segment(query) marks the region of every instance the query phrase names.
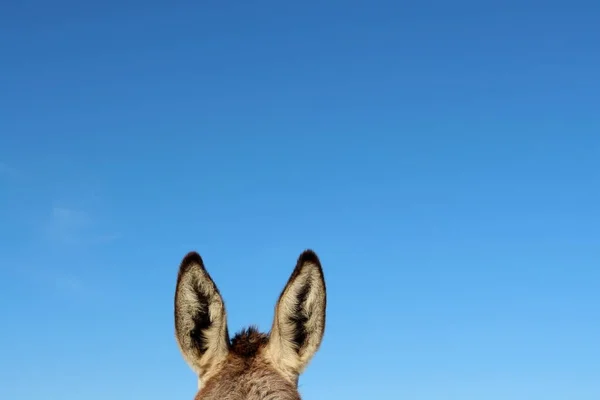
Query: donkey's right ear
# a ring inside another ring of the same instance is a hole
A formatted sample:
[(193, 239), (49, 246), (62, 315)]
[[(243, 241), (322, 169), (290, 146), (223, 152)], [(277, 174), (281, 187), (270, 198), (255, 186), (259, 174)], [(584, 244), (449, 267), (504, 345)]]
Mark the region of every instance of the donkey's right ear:
[(229, 347), (229, 338), (227, 326), (227, 319), (223, 300), (215, 284), (205, 268), (202, 259), (198, 253), (190, 252), (183, 258), (178, 273), (174, 305), (175, 328), (177, 343), (185, 360), (201, 379), (205, 375), (209, 374), (212, 368), (226, 358)]
[(272, 361), (291, 381), (295, 381), (307, 365), (320, 346), (324, 334), (326, 313), (326, 286), (320, 261), (317, 255), (311, 250), (306, 250), (299, 257), (295, 268), (278, 300), (275, 312), (275, 316), (267, 349)]

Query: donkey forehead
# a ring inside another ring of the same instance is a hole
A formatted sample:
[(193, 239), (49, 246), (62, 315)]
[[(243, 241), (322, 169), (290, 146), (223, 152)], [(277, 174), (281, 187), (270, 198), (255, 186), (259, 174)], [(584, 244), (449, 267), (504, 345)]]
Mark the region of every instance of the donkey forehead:
[(201, 388), (196, 397), (196, 400), (300, 400), (300, 397), (295, 387), (278, 373), (264, 365), (261, 367), (261, 360), (256, 360), (256, 363), (252, 363), (242, 370), (238, 369), (240, 366), (225, 366), (222, 372), (208, 380), (205, 385)]
[(263, 352), (268, 340), (268, 335), (261, 333), (253, 326), (236, 334), (231, 342), (228, 357), (216, 375), (199, 385), (200, 390), (195, 400), (300, 400), (299, 395), (295, 386), (283, 377), (268, 361)]

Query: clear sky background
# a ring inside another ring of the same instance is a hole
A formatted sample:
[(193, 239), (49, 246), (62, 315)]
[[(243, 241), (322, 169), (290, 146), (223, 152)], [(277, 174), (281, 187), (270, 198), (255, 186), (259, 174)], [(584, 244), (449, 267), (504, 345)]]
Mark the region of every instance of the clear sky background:
[(232, 332), (252, 322), (268, 331), (276, 299), (303, 248), (313, 248), (321, 257), (328, 285), (328, 323), (322, 348), (299, 382), (304, 399), (519, 400), (596, 400), (600, 398), (600, 6), (599, 2), (456, 1), (236, 1), (8, 1), (0, 5), (0, 398), (4, 400), (192, 399), (197, 382), (178, 352), (173, 331), (173, 295), (178, 264), (188, 250), (199, 250), (225, 298)]

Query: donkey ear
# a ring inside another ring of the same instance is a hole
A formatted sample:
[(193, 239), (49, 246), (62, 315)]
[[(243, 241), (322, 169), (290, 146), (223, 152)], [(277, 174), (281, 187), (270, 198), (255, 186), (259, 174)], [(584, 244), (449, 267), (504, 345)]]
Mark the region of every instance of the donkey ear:
[(326, 288), (321, 265), (318, 256), (311, 250), (306, 250), (299, 257), (295, 268), (279, 298), (275, 311), (275, 315), (268, 346), (268, 354), (276, 366), (294, 381), (307, 365), (320, 346), (324, 334), (326, 311)]
[(186, 362), (197, 373), (200, 378), (210, 373), (211, 369), (228, 356), (229, 340), (225, 308), (222, 298), (215, 284), (205, 268), (202, 259), (197, 252), (189, 252), (182, 261), (178, 273), (174, 304), (175, 327), (177, 343)]

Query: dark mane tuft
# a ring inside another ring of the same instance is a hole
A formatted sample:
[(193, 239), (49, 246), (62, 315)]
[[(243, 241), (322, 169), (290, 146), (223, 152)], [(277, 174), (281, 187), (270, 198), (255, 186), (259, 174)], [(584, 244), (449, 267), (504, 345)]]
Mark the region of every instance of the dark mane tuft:
[(257, 328), (253, 326), (251, 326), (242, 330), (235, 335), (231, 341), (231, 351), (241, 357), (248, 358), (255, 356), (259, 349), (268, 342), (268, 335), (259, 332)]

